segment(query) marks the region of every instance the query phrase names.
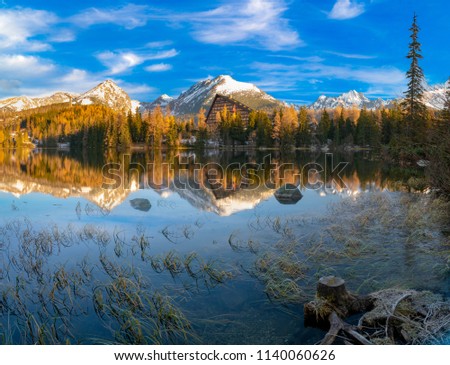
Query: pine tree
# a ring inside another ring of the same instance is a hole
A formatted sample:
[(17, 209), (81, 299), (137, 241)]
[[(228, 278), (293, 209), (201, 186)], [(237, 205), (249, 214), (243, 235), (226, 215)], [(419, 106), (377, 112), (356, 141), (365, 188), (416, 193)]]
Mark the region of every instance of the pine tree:
[(380, 131), (373, 113), (366, 110), (367, 109), (362, 109), (358, 121), (356, 128), (356, 140), (359, 145), (364, 146), (368, 145), (372, 147), (378, 146), (380, 142)]
[(171, 147), (175, 147), (178, 145), (179, 139), (179, 130), (176, 122), (174, 118), (172, 118), (174, 117), (168, 118), (168, 126), (169, 124), (168, 130), (166, 134), (166, 140), (167, 146)]
[(345, 110), (341, 109), (339, 115), (339, 117), (335, 120), (334, 127), (334, 136), (333, 140), (335, 145), (339, 146), (342, 142), (345, 137), (345, 124), (344, 111)]
[(323, 111), (321, 115), (321, 118), (318, 124), (318, 130), (319, 138), (322, 143), (326, 143), (328, 138), (329, 132), (330, 132), (331, 122), (330, 117), (326, 109), (323, 109)]
[(251, 111), (249, 118), (249, 128), (255, 129), (255, 134), (254, 136), (256, 144), (259, 147), (263, 146), (266, 147), (270, 146), (272, 143), (272, 122), (265, 111)]
[(389, 144), (392, 138), (393, 130), (393, 125), (392, 120), (390, 114), (387, 110), (382, 110), (381, 115), (381, 143), (385, 145)]
[(422, 69), (419, 64), (419, 59), (424, 58), (421, 54), (421, 45), (418, 40), (418, 34), (420, 29), (417, 24), (417, 16), (414, 14), (412, 25), (410, 29), (411, 33), (410, 37), (411, 41), (409, 45), (409, 50), (407, 58), (411, 60), (410, 67), (406, 74), (408, 81), (408, 90), (404, 93), (405, 99), (402, 103), (402, 107), (406, 117), (407, 127), (407, 134), (411, 135), (413, 127), (415, 134), (423, 132), (420, 129), (425, 126), (426, 114), (426, 108), (422, 101), (424, 89), (424, 75)]

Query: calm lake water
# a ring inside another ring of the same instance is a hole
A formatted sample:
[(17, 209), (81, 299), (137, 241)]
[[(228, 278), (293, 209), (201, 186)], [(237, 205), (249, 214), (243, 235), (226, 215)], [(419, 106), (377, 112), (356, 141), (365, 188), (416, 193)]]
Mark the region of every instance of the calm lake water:
[[(150, 343), (257, 344), (312, 344), (320, 340), (324, 332), (303, 326), (303, 304), (313, 298), (316, 280), (325, 273), (343, 276), (351, 290), (362, 293), (393, 286), (427, 289), (449, 296), (449, 271), (444, 252), (449, 241), (442, 232), (443, 223), (434, 215), (432, 203), (426, 195), (407, 192), (405, 182), (423, 176), (422, 170), (405, 170), (384, 164), (368, 152), (343, 155), (299, 152), (287, 155), (271, 152), (154, 152), (119, 155), (86, 152), (74, 153), (46, 150), (30, 152), (0, 150), (0, 340), (5, 343)], [(273, 193), (287, 182), (300, 186), (302, 199), (277, 198)]]

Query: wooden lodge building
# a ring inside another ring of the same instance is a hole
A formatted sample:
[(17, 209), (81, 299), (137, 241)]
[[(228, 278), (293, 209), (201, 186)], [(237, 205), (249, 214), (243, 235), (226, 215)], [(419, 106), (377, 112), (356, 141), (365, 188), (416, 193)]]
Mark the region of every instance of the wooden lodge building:
[(227, 110), (231, 112), (236, 112), (240, 113), (244, 125), (248, 125), (249, 119), (249, 115), (252, 110), (251, 108), (241, 103), (236, 100), (226, 96), (217, 94), (214, 98), (211, 106), (207, 115), (206, 120), (207, 125), (213, 125), (218, 123), (217, 114), (221, 112), (226, 105)]

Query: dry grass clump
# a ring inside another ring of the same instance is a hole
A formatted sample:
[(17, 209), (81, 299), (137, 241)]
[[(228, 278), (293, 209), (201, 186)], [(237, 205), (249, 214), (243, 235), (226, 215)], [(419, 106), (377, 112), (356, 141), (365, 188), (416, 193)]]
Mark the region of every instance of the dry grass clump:
[(93, 303), (96, 312), (103, 322), (105, 326), (111, 330), (117, 343), (130, 344), (157, 344), (186, 342), (192, 336), (190, 323), (184, 315), (168, 297), (150, 289), (142, 277), (127, 278), (119, 277), (107, 284), (97, 286), (93, 293)]

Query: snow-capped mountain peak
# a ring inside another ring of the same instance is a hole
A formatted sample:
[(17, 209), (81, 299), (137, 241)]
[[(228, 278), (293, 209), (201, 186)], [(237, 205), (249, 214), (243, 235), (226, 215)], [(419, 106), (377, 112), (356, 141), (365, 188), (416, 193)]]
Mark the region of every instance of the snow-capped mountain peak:
[(175, 99), (166, 94), (162, 94), (156, 99), (152, 102), (144, 102), (140, 103), (140, 110), (143, 111), (148, 110), (152, 110), (158, 106), (162, 108), (163, 109), (165, 108), (172, 103)]
[(106, 80), (96, 86), (90, 90), (82, 94), (77, 98), (76, 97), (75, 102), (83, 105), (96, 104), (103, 104), (108, 106), (114, 109), (129, 111), (132, 109), (132, 103), (130, 98), (126, 92), (121, 88), (112, 80)]
[(227, 75), (221, 75), (216, 78), (217, 82), (216, 92), (225, 95), (230, 95), (234, 93), (241, 92), (249, 91), (256, 92), (261, 92), (261, 90), (254, 85), (254, 84), (236, 81), (231, 76)]
[(210, 78), (198, 82), (192, 86), (186, 91), (182, 93), (178, 98), (173, 99), (164, 94), (151, 103), (146, 103), (145, 108), (150, 110), (158, 105), (163, 106), (165, 102), (175, 115), (196, 114), (202, 108), (208, 109), (212, 101), (216, 94), (226, 95), (235, 99), (255, 109), (261, 109), (265, 108), (270, 109), (281, 104), (281, 103), (271, 96), (267, 94), (251, 83), (237, 81), (228, 75), (221, 75), (212, 79)]
[(324, 95), (319, 96), (319, 97), (314, 103), (309, 106), (310, 109), (318, 110), (325, 109), (333, 109), (337, 107), (350, 108), (354, 107), (358, 108), (375, 109), (385, 106), (389, 102), (386, 102), (381, 99), (371, 100), (367, 98), (364, 94), (355, 90), (349, 90), (351, 91), (342, 94), (336, 97), (328, 97)]
[(163, 94), (154, 101), (157, 102), (160, 107), (165, 107), (171, 102), (175, 99), (166, 94)]
[(365, 97), (363, 93), (360, 93), (355, 90), (352, 90), (348, 92), (341, 95), (340, 98), (344, 101), (348, 103), (354, 104), (359, 105), (357, 104), (365, 103), (369, 102), (369, 98)]

